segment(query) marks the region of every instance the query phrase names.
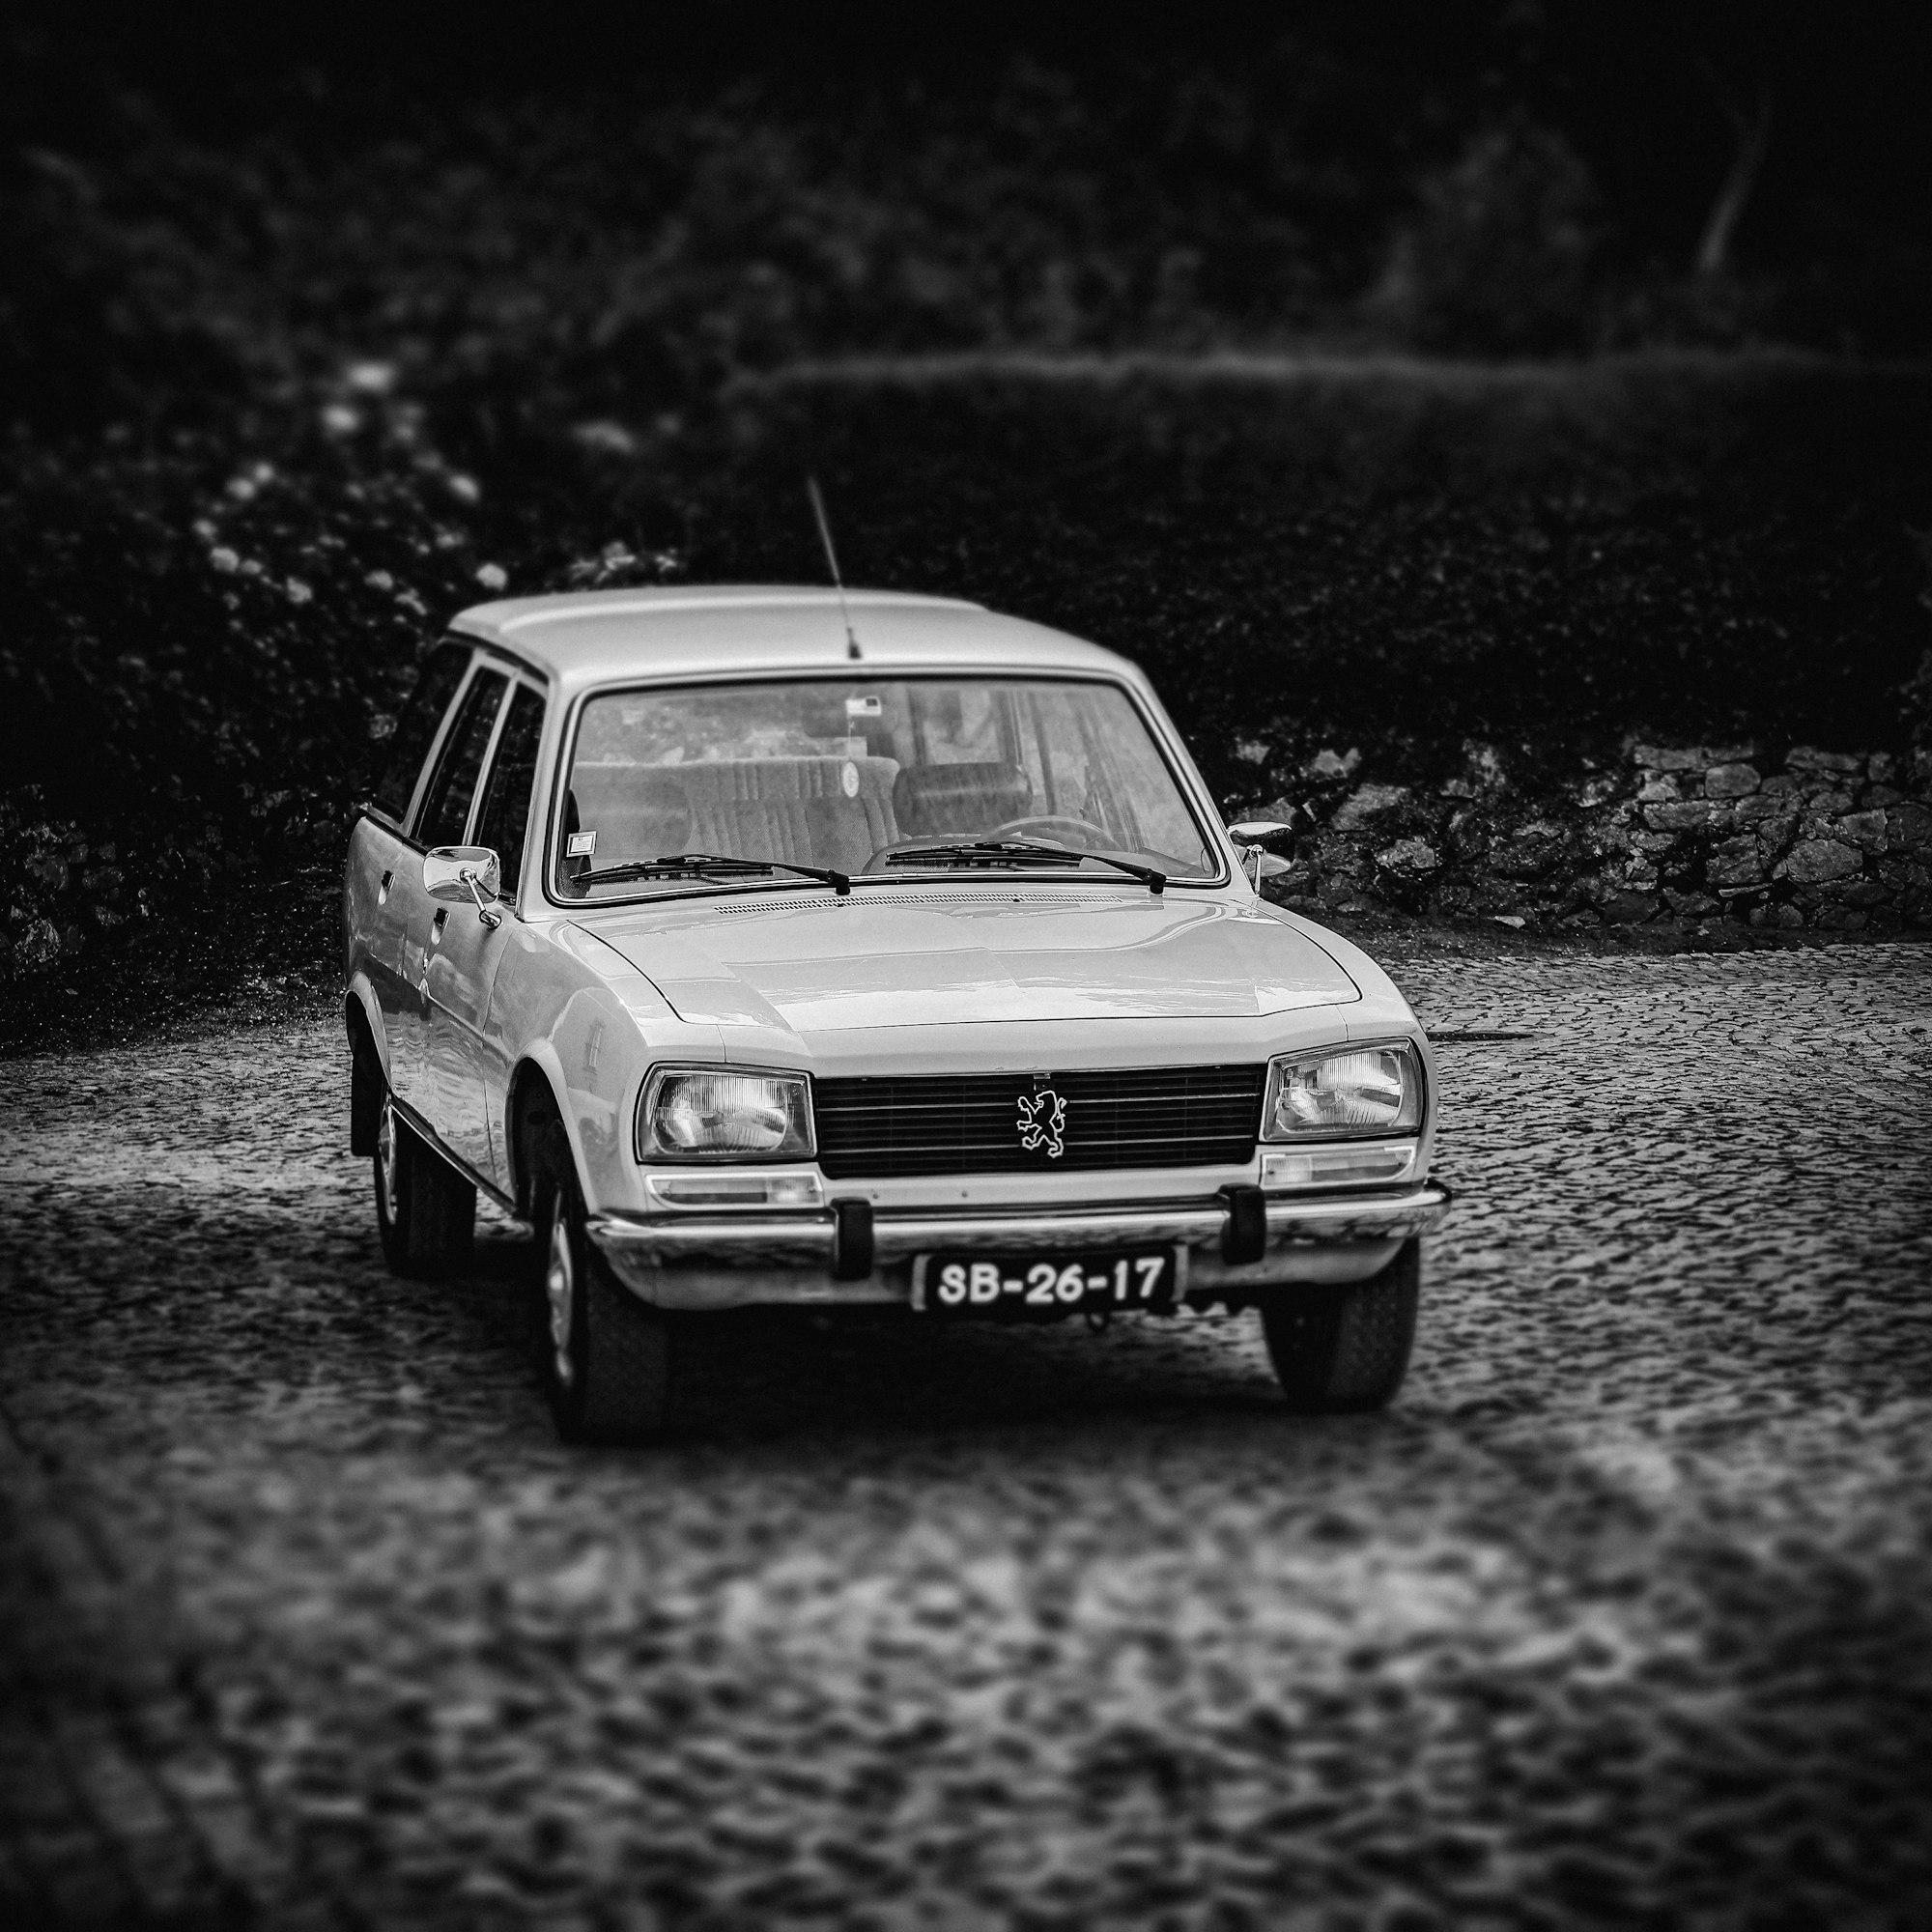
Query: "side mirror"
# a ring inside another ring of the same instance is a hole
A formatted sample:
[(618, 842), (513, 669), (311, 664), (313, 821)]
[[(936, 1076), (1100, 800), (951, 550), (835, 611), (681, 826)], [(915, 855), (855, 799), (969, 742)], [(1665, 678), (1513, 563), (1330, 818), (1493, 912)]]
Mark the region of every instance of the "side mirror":
[(1274, 876), (1289, 869), (1289, 862), (1262, 849), (1265, 840), (1278, 835), (1291, 833), (1294, 828), (1291, 822), (1268, 820), (1251, 820), (1230, 824), (1227, 829), (1236, 844), (1243, 848), (1243, 868), (1253, 885), (1258, 888), (1264, 878)]
[(430, 897), (443, 903), (474, 903), (483, 925), (495, 927), (502, 917), (494, 907), (500, 889), (500, 866), (497, 852), (487, 847), (441, 846), (430, 849), (423, 861), (424, 887)]

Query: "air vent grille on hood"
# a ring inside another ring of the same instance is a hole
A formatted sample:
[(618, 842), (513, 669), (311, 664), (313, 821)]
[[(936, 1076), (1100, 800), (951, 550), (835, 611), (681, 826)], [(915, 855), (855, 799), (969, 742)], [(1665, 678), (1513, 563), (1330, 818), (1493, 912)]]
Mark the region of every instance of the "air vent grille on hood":
[[(851, 898), (834, 902), (833, 910), (863, 906), (933, 906), (946, 907), (998, 905), (1053, 906), (1069, 909), (1107, 908), (1139, 905), (1151, 897), (1143, 891), (1074, 889), (1065, 891), (1026, 892), (973, 890), (895, 891), (859, 890)], [(771, 912), (771, 899), (761, 894), (749, 898), (719, 902), (714, 909), (722, 916)], [(809, 904), (815, 910), (824, 909), (824, 901), (800, 895), (799, 904)]]

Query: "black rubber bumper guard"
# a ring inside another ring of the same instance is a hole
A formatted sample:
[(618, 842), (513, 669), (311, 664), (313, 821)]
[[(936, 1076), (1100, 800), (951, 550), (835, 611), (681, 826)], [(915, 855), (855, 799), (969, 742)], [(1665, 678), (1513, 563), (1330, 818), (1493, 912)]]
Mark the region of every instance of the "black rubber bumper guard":
[(873, 1219), (871, 1204), (864, 1199), (841, 1198), (832, 1201), (835, 1228), (832, 1272), (835, 1279), (845, 1281), (864, 1280), (871, 1274), (874, 1258)]
[(1229, 1216), (1223, 1231), (1221, 1248), (1223, 1261), (1230, 1265), (1251, 1264), (1264, 1259), (1267, 1243), (1266, 1196), (1259, 1185), (1237, 1184), (1224, 1187), (1220, 1192), (1229, 1208)]

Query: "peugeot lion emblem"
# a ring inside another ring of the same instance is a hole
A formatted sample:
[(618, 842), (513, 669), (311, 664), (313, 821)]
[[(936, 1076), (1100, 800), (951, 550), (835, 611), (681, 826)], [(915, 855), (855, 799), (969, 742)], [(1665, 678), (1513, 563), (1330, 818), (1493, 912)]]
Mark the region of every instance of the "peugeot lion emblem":
[(1044, 1150), (1049, 1159), (1058, 1159), (1064, 1151), (1063, 1136), (1065, 1122), (1065, 1102), (1053, 1089), (1042, 1088), (1030, 1096), (1022, 1094), (1017, 1099), (1020, 1147), (1030, 1152)]

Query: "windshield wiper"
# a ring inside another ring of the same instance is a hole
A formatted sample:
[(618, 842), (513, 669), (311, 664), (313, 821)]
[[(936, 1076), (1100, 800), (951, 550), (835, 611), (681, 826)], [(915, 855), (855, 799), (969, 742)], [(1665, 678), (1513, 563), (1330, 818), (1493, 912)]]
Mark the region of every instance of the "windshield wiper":
[(929, 859), (952, 860), (969, 865), (1017, 859), (1025, 863), (1060, 865), (1070, 859), (1076, 867), (1082, 860), (1093, 859), (1146, 883), (1154, 895), (1162, 895), (1168, 882), (1166, 873), (1099, 851), (1079, 849), (1027, 839), (991, 839), (941, 843), (895, 852), (887, 858), (890, 865), (917, 865)]
[(852, 887), (849, 876), (839, 871), (775, 860), (748, 859), (699, 853), (685, 853), (627, 863), (579, 875), (572, 883), (582, 887), (655, 878), (724, 876), (744, 876), (769, 873), (776, 869), (798, 874), (833, 887), (838, 896), (849, 895)]

